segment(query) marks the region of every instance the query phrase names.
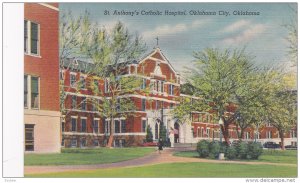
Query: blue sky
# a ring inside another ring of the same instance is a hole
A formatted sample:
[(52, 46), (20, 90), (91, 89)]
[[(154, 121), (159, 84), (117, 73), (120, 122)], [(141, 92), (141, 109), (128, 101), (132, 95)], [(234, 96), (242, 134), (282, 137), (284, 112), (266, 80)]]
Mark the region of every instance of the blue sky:
[[(285, 39), (288, 32), (282, 25), (289, 23), (292, 18), (296, 18), (291, 9), (292, 8), (297, 9), (297, 4), (279, 3), (62, 3), (60, 6), (61, 11), (67, 10), (71, 10), (75, 16), (82, 15), (86, 9), (90, 12), (92, 21), (96, 21), (110, 30), (116, 22), (120, 20), (128, 27), (129, 31), (133, 33), (138, 32), (144, 39), (150, 52), (156, 45), (155, 39), (158, 35), (159, 41), (159, 46), (165, 55), (178, 72), (182, 71), (184, 66), (191, 66), (193, 60), (192, 51), (201, 51), (208, 47), (211, 47), (223, 49), (228, 48), (232, 49), (245, 47), (247, 52), (256, 58), (253, 60), (260, 65), (280, 65), (289, 66), (287, 52), (288, 43)], [(140, 15), (142, 14), (132, 16), (126, 15), (113, 15), (114, 10), (121, 11), (134, 11), (141, 12), (142, 10), (149, 11), (162, 11), (163, 16)], [(260, 12), (259, 16), (245, 16), (233, 15), (233, 11), (249, 11)], [(209, 11), (215, 11), (217, 15), (189, 15), (190, 10)], [(164, 16), (165, 10), (174, 11), (186, 11), (186, 16)], [(218, 15), (219, 11), (227, 11), (231, 14), (227, 16)], [(110, 11), (110, 15), (104, 15), (105, 10)]]

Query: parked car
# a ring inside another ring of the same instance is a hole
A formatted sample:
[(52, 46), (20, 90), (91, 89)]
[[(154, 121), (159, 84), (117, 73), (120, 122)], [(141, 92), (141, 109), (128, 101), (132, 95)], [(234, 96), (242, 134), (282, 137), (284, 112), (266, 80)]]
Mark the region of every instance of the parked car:
[(268, 141), (270, 142), (265, 142), (263, 146), (265, 148), (271, 148), (275, 149), (276, 148), (280, 148), (280, 145), (275, 143), (276, 142), (274, 142)]
[(285, 147), (288, 151), (289, 149), (291, 150), (294, 149), (292, 150), (297, 150), (297, 146), (290, 145), (286, 145)]

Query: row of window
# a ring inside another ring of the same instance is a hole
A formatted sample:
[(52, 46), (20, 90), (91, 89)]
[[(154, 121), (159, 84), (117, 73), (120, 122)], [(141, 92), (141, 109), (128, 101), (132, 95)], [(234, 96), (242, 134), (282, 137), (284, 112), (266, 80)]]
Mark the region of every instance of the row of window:
[[(114, 122), (114, 132), (117, 133), (126, 133), (126, 120), (124, 119), (118, 120), (120, 119), (115, 119)], [(92, 124), (93, 133), (100, 133), (100, 123), (99, 119), (93, 119)], [(81, 124), (81, 129), (80, 127), (79, 132), (87, 132), (87, 119), (85, 118), (81, 118), (80, 120)], [(72, 116), (71, 121), (71, 126), (70, 131), (72, 132), (76, 132), (78, 131), (77, 126), (77, 118), (73, 118)], [(110, 129), (110, 125), (108, 120), (103, 120), (104, 133), (108, 134)], [(146, 132), (147, 121), (144, 119), (142, 119), (141, 124), (141, 132)], [(62, 122), (62, 132), (66, 131), (65, 130), (65, 122)]]
[[(155, 105), (153, 109), (153, 110), (157, 110), (165, 108), (164, 107), (164, 101), (155, 100)], [(142, 111), (146, 111), (146, 99), (140, 99), (142, 100), (141, 103), (141, 109)], [(170, 109), (173, 109), (174, 108), (174, 104), (172, 103), (170, 103), (169, 106)]]
[[(151, 90), (160, 93), (164, 93), (164, 81), (156, 80), (158, 81), (151, 81)], [(76, 87), (77, 85), (76, 73), (71, 73), (70, 76), (70, 86), (72, 87)], [(81, 89), (86, 89), (86, 76), (82, 75), (84, 76), (80, 76), (79, 84)], [(110, 89), (109, 88), (109, 80), (107, 79), (105, 79), (104, 84), (104, 91), (105, 93), (109, 93)], [(168, 86), (168, 94), (170, 95), (174, 95), (175, 87), (175, 86), (171, 84), (169, 85)], [(142, 83), (140, 87), (141, 89), (145, 89), (147, 86), (147, 79), (143, 78), (145, 79), (142, 79)], [(99, 84), (98, 80), (93, 80), (95, 86), (98, 86)], [(61, 75), (60, 79), (63, 79), (62, 73), (61, 71)]]
[(24, 106), (25, 108), (34, 109), (38, 109), (39, 107), (39, 77), (28, 75), (24, 75)]
[[(75, 138), (71, 139), (70, 142), (69, 147), (74, 147), (74, 148), (78, 147), (77, 143), (78, 144), (79, 143), (79, 147), (84, 148), (88, 146), (87, 141), (85, 138), (79, 139), (79, 140)], [(114, 147), (125, 147), (125, 139), (118, 139), (114, 140), (114, 144), (113, 142)], [(97, 147), (101, 145), (101, 140), (95, 139), (93, 140), (92, 141), (92, 145), (93, 147)], [(63, 138), (61, 142), (61, 146), (64, 147), (65, 147), (65, 139)], [(107, 140), (105, 140), (102, 142), (103, 146), (105, 146), (107, 142)]]

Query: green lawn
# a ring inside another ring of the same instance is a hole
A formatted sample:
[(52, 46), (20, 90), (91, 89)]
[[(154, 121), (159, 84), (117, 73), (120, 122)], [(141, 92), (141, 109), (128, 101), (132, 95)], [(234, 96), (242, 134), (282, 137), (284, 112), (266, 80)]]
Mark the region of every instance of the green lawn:
[[(297, 150), (287, 150), (283, 151), (279, 150), (263, 150), (263, 154), (260, 156), (258, 160), (241, 160), (244, 161), (248, 161), (263, 162), (282, 163), (297, 164)], [(187, 151), (183, 152), (177, 152), (172, 155), (178, 156), (187, 157), (199, 158), (199, 154), (195, 151)]]
[(75, 172), (71, 172), (51, 173), (43, 174), (25, 175), (25, 177), (135, 177), (139, 178), (144, 177), (144, 178), (151, 177), (200, 177), (198, 178), (219, 177), (244, 178), (249, 177), (297, 177), (297, 167), (285, 166), (263, 165), (256, 165), (234, 164), (205, 163), (169, 163), (167, 164), (163, 164), (147, 166), (140, 167), (124, 168), (103, 169), (95, 170), (90, 170)]
[(62, 153), (48, 154), (25, 154), (24, 161), (26, 166), (29, 165), (74, 165), (95, 164), (109, 163), (123, 161), (140, 157), (144, 156), (156, 150), (153, 148), (136, 147), (138, 148), (108, 148), (86, 149), (62, 149)]

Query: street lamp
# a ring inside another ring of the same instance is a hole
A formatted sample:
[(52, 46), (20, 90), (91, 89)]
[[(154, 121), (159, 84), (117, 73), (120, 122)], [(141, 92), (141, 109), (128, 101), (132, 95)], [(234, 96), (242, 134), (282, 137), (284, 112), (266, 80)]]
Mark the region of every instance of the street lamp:
[(219, 120), (220, 132), (220, 142), (222, 142), (222, 134), (221, 125), (225, 124), (224, 123), (223, 119), (222, 118), (221, 116)]

